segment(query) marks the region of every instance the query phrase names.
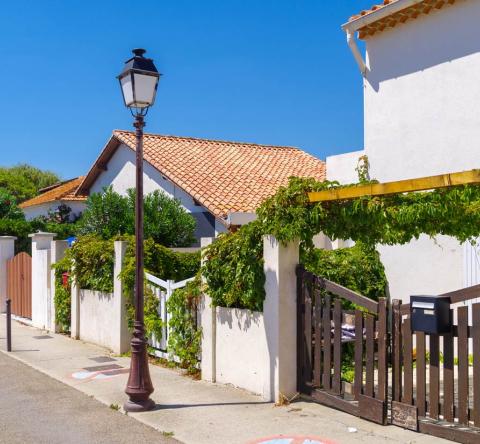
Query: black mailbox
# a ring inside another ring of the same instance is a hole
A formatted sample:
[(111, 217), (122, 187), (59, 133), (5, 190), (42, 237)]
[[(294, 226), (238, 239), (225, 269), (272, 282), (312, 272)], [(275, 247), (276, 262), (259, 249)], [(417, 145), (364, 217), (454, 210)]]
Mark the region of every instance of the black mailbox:
[(410, 296), (411, 316), (411, 327), (413, 331), (423, 332), (429, 334), (441, 334), (450, 333), (452, 329), (452, 321), (450, 313), (450, 298), (443, 296)]

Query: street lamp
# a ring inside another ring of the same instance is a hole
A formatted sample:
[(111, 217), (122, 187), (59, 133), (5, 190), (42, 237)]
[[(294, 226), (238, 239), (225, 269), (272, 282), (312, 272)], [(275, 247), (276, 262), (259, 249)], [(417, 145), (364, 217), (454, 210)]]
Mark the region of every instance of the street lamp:
[(160, 75), (152, 60), (144, 57), (145, 49), (133, 49), (134, 56), (126, 61), (123, 71), (118, 77), (121, 87), (125, 106), (129, 108), (135, 119), (134, 123), (136, 138), (136, 189), (135, 234), (136, 247), (135, 252), (136, 261), (135, 280), (135, 317), (133, 335), (131, 343), (131, 360), (129, 376), (125, 392), (130, 397), (124, 406), (125, 411), (136, 412), (150, 410), (156, 405), (150, 397), (154, 390), (150, 377), (147, 354), (147, 341), (145, 336), (144, 317), (144, 292), (143, 201), (143, 129), (145, 125), (144, 118), (149, 108), (154, 102)]

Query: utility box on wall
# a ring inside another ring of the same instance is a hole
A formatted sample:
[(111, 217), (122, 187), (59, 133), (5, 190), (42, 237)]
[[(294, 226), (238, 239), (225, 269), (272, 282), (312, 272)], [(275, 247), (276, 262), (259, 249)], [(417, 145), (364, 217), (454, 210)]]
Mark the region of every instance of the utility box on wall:
[(433, 334), (440, 335), (452, 332), (452, 323), (450, 307), (450, 298), (443, 296), (429, 296), (423, 295), (421, 296), (410, 296), (411, 316), (411, 326), (413, 332), (423, 332), (427, 334)]

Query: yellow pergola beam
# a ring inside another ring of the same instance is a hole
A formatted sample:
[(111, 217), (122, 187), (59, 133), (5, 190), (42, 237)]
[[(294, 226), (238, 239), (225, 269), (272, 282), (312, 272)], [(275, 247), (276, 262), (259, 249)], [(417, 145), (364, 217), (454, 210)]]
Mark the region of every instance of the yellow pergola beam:
[(473, 170), (427, 177), (375, 184), (357, 185), (341, 188), (337, 188), (315, 192), (309, 192), (308, 195), (310, 202), (321, 202), (339, 200), (346, 200), (358, 198), (364, 196), (377, 196), (429, 190), (472, 184), (480, 184), (480, 169)]

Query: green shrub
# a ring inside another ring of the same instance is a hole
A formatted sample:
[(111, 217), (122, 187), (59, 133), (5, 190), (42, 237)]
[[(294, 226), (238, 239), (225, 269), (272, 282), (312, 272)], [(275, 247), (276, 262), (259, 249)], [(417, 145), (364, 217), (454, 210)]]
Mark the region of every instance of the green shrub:
[(201, 279), (199, 274), (194, 281), (189, 282), (185, 287), (174, 291), (167, 303), (167, 310), (170, 313), (168, 347), (170, 355), (176, 355), (180, 360), (180, 366), (192, 374), (197, 373), (200, 353), (201, 349), (201, 329), (197, 324), (197, 311), (201, 293)]
[[(94, 193), (88, 198), (86, 208), (78, 224), (78, 231), (80, 235), (93, 234), (107, 240), (119, 235), (133, 235), (135, 231), (135, 190), (130, 189), (127, 196), (120, 195), (110, 186), (101, 193)], [(173, 199), (158, 190), (144, 196), (144, 237), (167, 247), (177, 247), (190, 246), (195, 240), (193, 235), (196, 225), (195, 220), (182, 206), (178, 199)]]
[(380, 258), (379, 254), (374, 247), (359, 242), (351, 248), (343, 248), (334, 250), (312, 249), (302, 254), (302, 262), (308, 271), (348, 288), (374, 300), (386, 296), (387, 281), (384, 268)]
[(60, 327), (60, 331), (66, 333), (70, 332), (71, 322), (71, 279), (69, 278), (66, 288), (63, 284), (63, 273), (69, 272), (70, 262), (68, 258), (64, 258), (52, 266), (55, 271), (55, 296), (54, 300), (55, 306), (55, 322)]
[(67, 252), (66, 257), (69, 262), (69, 268), (73, 277), (75, 277), (77, 285), (81, 288), (109, 293), (113, 292), (114, 251), (114, 245), (113, 240), (103, 240), (91, 235), (79, 237), (77, 240)]
[(228, 233), (220, 235), (217, 240), (206, 248), (203, 253), (206, 260), (202, 268), (202, 273), (205, 278), (207, 286), (207, 291), (215, 306), (219, 306), (249, 309), (255, 311), (262, 311), (265, 294), (264, 286), (265, 278), (263, 267), (263, 249), (262, 234), (256, 221), (241, 227), (236, 233)]
[[(196, 275), (200, 268), (200, 252), (190, 253), (181, 253), (175, 252), (161, 245), (155, 243), (151, 238), (144, 242), (144, 262), (145, 270), (155, 276), (165, 280), (169, 280), (180, 281)], [(132, 236), (124, 236), (120, 238), (126, 240), (128, 244), (122, 271), (121, 278), (127, 299), (127, 311), (129, 327), (133, 329), (134, 311), (134, 304), (135, 266), (136, 266), (135, 255), (135, 238)], [(158, 309), (159, 301), (145, 280), (144, 299), (145, 297), (145, 308), (144, 312), (146, 335), (150, 337), (153, 333), (159, 341), (162, 334), (163, 321), (158, 314)]]

